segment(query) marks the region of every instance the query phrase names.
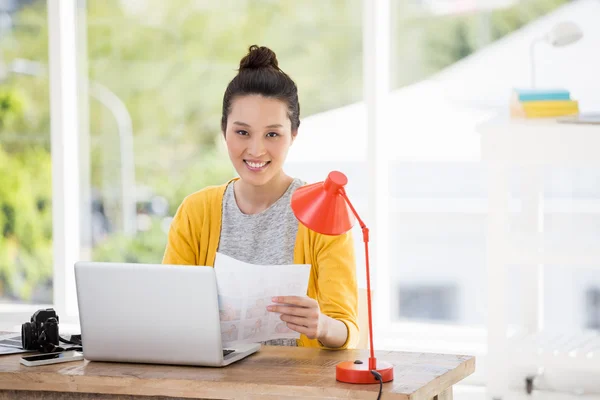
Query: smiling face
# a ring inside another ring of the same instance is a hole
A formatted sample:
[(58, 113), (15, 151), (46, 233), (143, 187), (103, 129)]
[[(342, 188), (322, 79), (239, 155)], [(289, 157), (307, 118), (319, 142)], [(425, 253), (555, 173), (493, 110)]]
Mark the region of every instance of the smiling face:
[(262, 186), (281, 176), (283, 165), (296, 134), (292, 131), (286, 103), (280, 100), (257, 95), (245, 95), (234, 99), (231, 104), (231, 111), (227, 118), (225, 137), (229, 155), (233, 165), (240, 177), (243, 181), (254, 186)]

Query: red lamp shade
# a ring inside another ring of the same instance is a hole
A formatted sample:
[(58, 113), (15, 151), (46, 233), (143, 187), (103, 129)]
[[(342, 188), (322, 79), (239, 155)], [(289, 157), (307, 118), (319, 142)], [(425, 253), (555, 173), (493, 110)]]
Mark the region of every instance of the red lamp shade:
[(292, 209), (296, 217), (303, 225), (316, 232), (326, 235), (340, 235), (350, 230), (355, 222), (355, 218), (345, 199), (340, 195), (340, 191), (348, 182), (346, 176), (340, 172), (334, 171), (330, 173), (325, 181), (305, 186), (300, 188), (295, 191), (292, 197), (291, 204)]
[(348, 182), (346, 176), (342, 172), (334, 171), (328, 175), (325, 181), (305, 186), (296, 190), (292, 196), (291, 207), (297, 219), (308, 228), (318, 233), (326, 235), (342, 235), (351, 229), (357, 219), (362, 230), (365, 249), (369, 339), (369, 345), (370, 355), (368, 359), (341, 362), (336, 367), (336, 380), (343, 382), (361, 384), (381, 383), (393, 380), (393, 365), (384, 361), (377, 360), (374, 355), (373, 340), (369, 260), (368, 244), (369, 240), (369, 230), (359, 216), (346, 195), (344, 187)]

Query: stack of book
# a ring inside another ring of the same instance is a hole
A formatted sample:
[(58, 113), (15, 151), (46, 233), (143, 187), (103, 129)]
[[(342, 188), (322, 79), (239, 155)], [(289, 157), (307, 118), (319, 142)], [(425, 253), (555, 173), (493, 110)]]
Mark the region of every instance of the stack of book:
[(515, 117), (534, 118), (555, 117), (571, 115), (575, 115), (579, 113), (578, 101), (571, 99), (570, 92), (563, 89), (514, 89), (510, 107), (511, 116)]

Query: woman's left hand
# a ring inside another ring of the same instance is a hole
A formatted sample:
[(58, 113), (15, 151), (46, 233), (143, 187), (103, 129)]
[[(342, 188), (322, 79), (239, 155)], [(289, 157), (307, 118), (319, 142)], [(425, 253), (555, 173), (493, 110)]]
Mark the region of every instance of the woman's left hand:
[(304, 296), (279, 296), (271, 300), (278, 305), (272, 305), (267, 307), (267, 311), (281, 313), (280, 319), (285, 322), (288, 328), (305, 335), (310, 339), (321, 339), (327, 336), (327, 316), (321, 313), (317, 300)]

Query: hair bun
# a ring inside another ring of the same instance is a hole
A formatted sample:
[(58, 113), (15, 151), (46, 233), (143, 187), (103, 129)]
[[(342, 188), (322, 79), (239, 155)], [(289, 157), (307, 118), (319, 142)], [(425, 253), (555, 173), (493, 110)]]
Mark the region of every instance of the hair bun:
[(262, 46), (253, 45), (249, 47), (249, 51), (247, 55), (240, 61), (240, 70), (245, 69), (255, 69), (272, 67), (277, 70), (279, 69), (276, 54), (270, 49), (266, 47)]

